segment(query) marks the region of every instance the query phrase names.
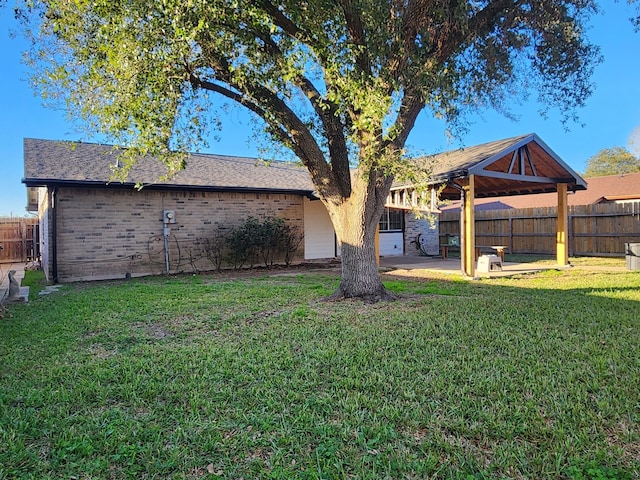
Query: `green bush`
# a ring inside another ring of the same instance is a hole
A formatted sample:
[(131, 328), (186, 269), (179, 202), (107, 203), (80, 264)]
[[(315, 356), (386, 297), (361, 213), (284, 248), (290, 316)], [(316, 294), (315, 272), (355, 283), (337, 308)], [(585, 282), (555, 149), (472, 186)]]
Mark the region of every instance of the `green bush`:
[(226, 238), (226, 245), (229, 251), (228, 258), (229, 262), (236, 270), (246, 265), (252, 267), (258, 263), (262, 263), (267, 267), (272, 267), (276, 260), (281, 259), (285, 264), (289, 265), (295, 252), (298, 248), (302, 240), (302, 235), (297, 227), (287, 224), (283, 218), (270, 215), (259, 219), (250, 216), (240, 225), (230, 231)]
[(217, 272), (221, 271), (224, 262), (225, 254), (225, 250), (227, 242), (227, 234), (219, 225), (211, 236), (199, 240), (202, 245), (202, 250), (203, 254), (212, 264)]

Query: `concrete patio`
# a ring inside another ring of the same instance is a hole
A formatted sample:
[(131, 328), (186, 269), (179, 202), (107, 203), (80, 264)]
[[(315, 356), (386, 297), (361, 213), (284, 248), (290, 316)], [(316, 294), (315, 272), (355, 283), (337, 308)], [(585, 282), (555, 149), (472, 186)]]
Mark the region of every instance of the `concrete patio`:
[[(380, 258), (380, 267), (391, 271), (395, 274), (402, 275), (402, 272), (420, 270), (458, 275), (462, 275), (461, 264), (460, 258), (450, 258), (444, 259), (440, 257), (404, 256), (389, 256)], [(488, 272), (478, 272), (476, 269), (475, 277), (488, 278), (505, 277), (548, 270), (562, 268), (554, 265), (541, 265), (530, 263), (516, 263), (506, 262), (502, 264), (502, 270)], [(414, 271), (412, 276), (416, 276)]]

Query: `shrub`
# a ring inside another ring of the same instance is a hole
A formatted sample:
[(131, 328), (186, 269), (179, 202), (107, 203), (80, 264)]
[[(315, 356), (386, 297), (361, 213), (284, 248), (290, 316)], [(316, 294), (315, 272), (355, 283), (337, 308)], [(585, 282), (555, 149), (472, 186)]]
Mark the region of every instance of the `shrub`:
[(206, 237), (199, 240), (202, 245), (202, 251), (204, 256), (208, 259), (218, 272), (221, 271), (225, 256), (225, 249), (227, 242), (227, 233), (219, 226), (218, 226), (211, 237)]
[(282, 239), (284, 255), (284, 260), (286, 265), (289, 266), (293, 257), (293, 255), (298, 249), (304, 237), (298, 226), (285, 224), (282, 234)]
[(271, 267), (277, 259), (282, 258), (286, 265), (290, 264), (293, 254), (299, 246), (303, 237), (299, 230), (296, 226), (288, 225), (283, 218), (270, 215), (259, 219), (249, 216), (244, 223), (233, 229), (226, 237), (226, 245), (229, 249), (229, 262), (236, 270), (247, 264), (252, 267), (259, 262), (263, 263), (266, 267)]
[(260, 223), (255, 217), (248, 217), (243, 224), (231, 230), (226, 238), (226, 244), (229, 249), (228, 259), (230, 264), (236, 269), (240, 269), (248, 262), (252, 268), (256, 257), (256, 246), (257, 242), (256, 237), (258, 236)]

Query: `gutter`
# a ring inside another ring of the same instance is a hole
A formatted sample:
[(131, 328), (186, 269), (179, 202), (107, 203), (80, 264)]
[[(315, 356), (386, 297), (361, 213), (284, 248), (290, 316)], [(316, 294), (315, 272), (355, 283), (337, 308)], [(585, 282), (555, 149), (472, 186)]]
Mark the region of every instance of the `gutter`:
[[(168, 184), (144, 184), (142, 190), (167, 191), (198, 191), (217, 192), (240, 193), (273, 194), (282, 194), (297, 195), (309, 198), (311, 200), (316, 199), (313, 189), (282, 188), (237, 186), (190, 185)], [(38, 186), (80, 188), (95, 188), (136, 189), (136, 184), (127, 182), (128, 183), (93, 181), (83, 181), (37, 178), (26, 178), (21, 181), (27, 186)]]

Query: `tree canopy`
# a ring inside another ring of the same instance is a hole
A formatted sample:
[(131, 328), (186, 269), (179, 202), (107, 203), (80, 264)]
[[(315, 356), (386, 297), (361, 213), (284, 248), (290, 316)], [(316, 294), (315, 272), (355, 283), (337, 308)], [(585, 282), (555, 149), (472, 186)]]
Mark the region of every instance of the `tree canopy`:
[(57, 0), (36, 3), (40, 21), (32, 53), (34, 81), (46, 97), (63, 99), (74, 116), (80, 116), (93, 129), (121, 144), (143, 146), (154, 151), (200, 148), (211, 121), (210, 93), (218, 94), (251, 110), (265, 122), (269, 135), (288, 146), (312, 171), (313, 178), (349, 181), (344, 167), (349, 164), (379, 162), (381, 151), (397, 158), (419, 112), (425, 108), (454, 122), (467, 110), (491, 106), (505, 111), (514, 95), (537, 89), (545, 107), (557, 106), (569, 115), (582, 104), (592, 89), (588, 79), (598, 51), (583, 38), (584, 22), (597, 9), (592, 1), (436, 1), (358, 0), (256, 1), (238, 2), (226, 0), (92, 1)]
[(629, 5), (630, 4), (635, 4), (636, 16), (630, 19), (635, 26), (636, 31), (640, 31), (640, 2), (637, 0), (628, 0)]
[[(244, 107), (260, 118), (270, 138), (289, 149), (307, 168), (343, 245), (343, 294), (350, 297), (382, 290), (381, 280), (362, 281), (376, 275), (372, 236), (394, 177), (405, 175), (415, 182), (417, 178), (406, 159), (405, 142), (422, 110), (458, 126), (468, 111), (492, 107), (508, 114), (509, 104), (537, 91), (543, 109), (558, 108), (568, 120), (591, 93), (590, 74), (600, 59), (598, 49), (584, 36), (589, 19), (597, 10), (595, 0), (248, 0), (240, 2), (233, 0), (52, 0), (26, 3), (21, 11), (33, 36), (32, 62), (33, 82), (47, 99), (64, 101), (69, 112), (112, 142), (130, 147), (131, 156), (148, 153), (171, 160), (171, 152), (201, 149), (212, 126), (217, 126), (216, 97)], [(174, 170), (182, 165), (168, 160)]]
[(640, 158), (636, 157), (624, 147), (615, 147), (603, 149), (587, 160), (587, 167), (584, 176), (590, 177), (627, 174), (640, 172)]

